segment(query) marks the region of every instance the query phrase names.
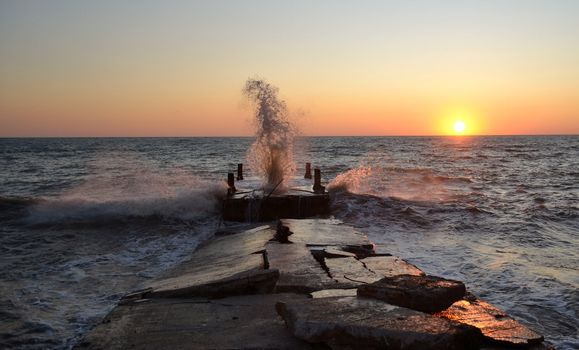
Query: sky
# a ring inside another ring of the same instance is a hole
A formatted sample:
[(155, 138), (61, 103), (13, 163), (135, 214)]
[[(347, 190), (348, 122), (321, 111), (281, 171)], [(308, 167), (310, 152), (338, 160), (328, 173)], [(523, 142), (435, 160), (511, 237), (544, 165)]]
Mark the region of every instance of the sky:
[(452, 126), (459, 120), (465, 124), (464, 134), (579, 134), (579, 1), (536, 0), (436, 1), (405, 0), (397, 1), (271, 1), (162, 1), (0, 0), (0, 137), (43, 136), (238, 136), (253, 135), (252, 110), (241, 91), (247, 78), (262, 78), (279, 87), (280, 96), (286, 101), (296, 124), (303, 135), (440, 135), (456, 133)]

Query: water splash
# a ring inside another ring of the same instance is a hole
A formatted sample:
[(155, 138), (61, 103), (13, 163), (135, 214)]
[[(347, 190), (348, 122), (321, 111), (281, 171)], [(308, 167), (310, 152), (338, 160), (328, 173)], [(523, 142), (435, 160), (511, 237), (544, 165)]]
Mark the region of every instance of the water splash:
[(411, 168), (368, 166), (360, 166), (337, 175), (328, 186), (329, 192), (340, 193), (345, 192), (383, 197), (395, 197), (399, 199), (407, 200), (433, 202), (449, 202), (461, 199), (465, 192), (470, 193), (472, 180), (465, 177), (444, 176), (430, 169), (422, 168)]
[(252, 169), (264, 180), (264, 190), (282, 194), (287, 188), (287, 181), (295, 169), (295, 165), (293, 161), (293, 151), (294, 139), (296, 134), (295, 130), (289, 121), (287, 107), (285, 101), (279, 99), (278, 94), (279, 89), (263, 80), (255, 79), (248, 79), (243, 90), (245, 95), (255, 104), (256, 139), (249, 149), (247, 157)]
[(132, 158), (130, 153), (104, 155), (93, 162), (92, 173), (77, 185), (56, 196), (45, 197), (37, 204), (31, 207), (26, 221), (31, 224), (67, 222), (100, 222), (104, 219), (114, 219), (158, 216), (167, 219), (194, 220), (217, 214), (219, 206), (219, 199), (225, 191), (225, 183), (205, 180), (184, 170), (174, 169), (169, 172), (163, 171), (152, 164)]
[(360, 167), (348, 170), (348, 171), (339, 174), (332, 180), (328, 186), (328, 190), (334, 192), (345, 192), (358, 193), (361, 191), (366, 191), (366, 188), (362, 189), (361, 186), (366, 183), (368, 178), (372, 175), (372, 168), (370, 167), (360, 166)]

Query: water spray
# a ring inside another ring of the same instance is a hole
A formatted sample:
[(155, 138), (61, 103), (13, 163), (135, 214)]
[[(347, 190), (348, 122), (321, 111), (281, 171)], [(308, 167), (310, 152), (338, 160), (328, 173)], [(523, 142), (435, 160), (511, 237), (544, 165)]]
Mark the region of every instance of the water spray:
[(288, 119), (288, 113), (286, 103), (278, 98), (278, 88), (262, 80), (256, 79), (248, 79), (243, 90), (245, 95), (255, 104), (256, 139), (248, 151), (248, 160), (256, 174), (264, 179), (263, 189), (268, 192), (281, 193), (287, 191), (287, 180), (294, 170), (295, 166), (293, 160), (293, 147), (295, 135), (295, 131)]

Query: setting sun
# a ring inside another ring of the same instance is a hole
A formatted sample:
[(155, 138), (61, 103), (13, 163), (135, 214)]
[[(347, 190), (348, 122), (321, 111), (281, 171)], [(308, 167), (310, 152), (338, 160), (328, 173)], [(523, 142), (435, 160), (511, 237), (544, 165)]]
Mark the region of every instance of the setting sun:
[(477, 105), (461, 105), (441, 108), (433, 124), (433, 130), (440, 135), (479, 135), (486, 132), (485, 125), (485, 113), (483, 113)]
[(455, 121), (453, 125), (453, 130), (456, 132), (454, 133), (459, 133), (459, 134), (464, 132), (466, 127), (464, 121), (460, 120), (456, 121)]

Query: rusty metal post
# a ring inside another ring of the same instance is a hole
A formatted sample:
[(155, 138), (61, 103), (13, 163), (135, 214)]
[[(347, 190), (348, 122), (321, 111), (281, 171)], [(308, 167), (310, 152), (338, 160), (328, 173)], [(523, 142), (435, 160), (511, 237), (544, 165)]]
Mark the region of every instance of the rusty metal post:
[(233, 195), (236, 191), (235, 184), (235, 180), (234, 173), (228, 173), (228, 177), (227, 181), (228, 185), (228, 189), (227, 193), (229, 196)]
[(312, 179), (311, 170), (311, 163), (307, 162), (306, 165), (305, 173), (304, 178), (307, 179)]
[(238, 163), (237, 168), (237, 180), (243, 180), (243, 165), (242, 163)]
[(313, 189), (314, 193), (324, 193), (325, 191), (325, 187), (321, 185), (321, 173), (320, 169), (316, 168), (315, 170), (314, 168), (314, 182)]

